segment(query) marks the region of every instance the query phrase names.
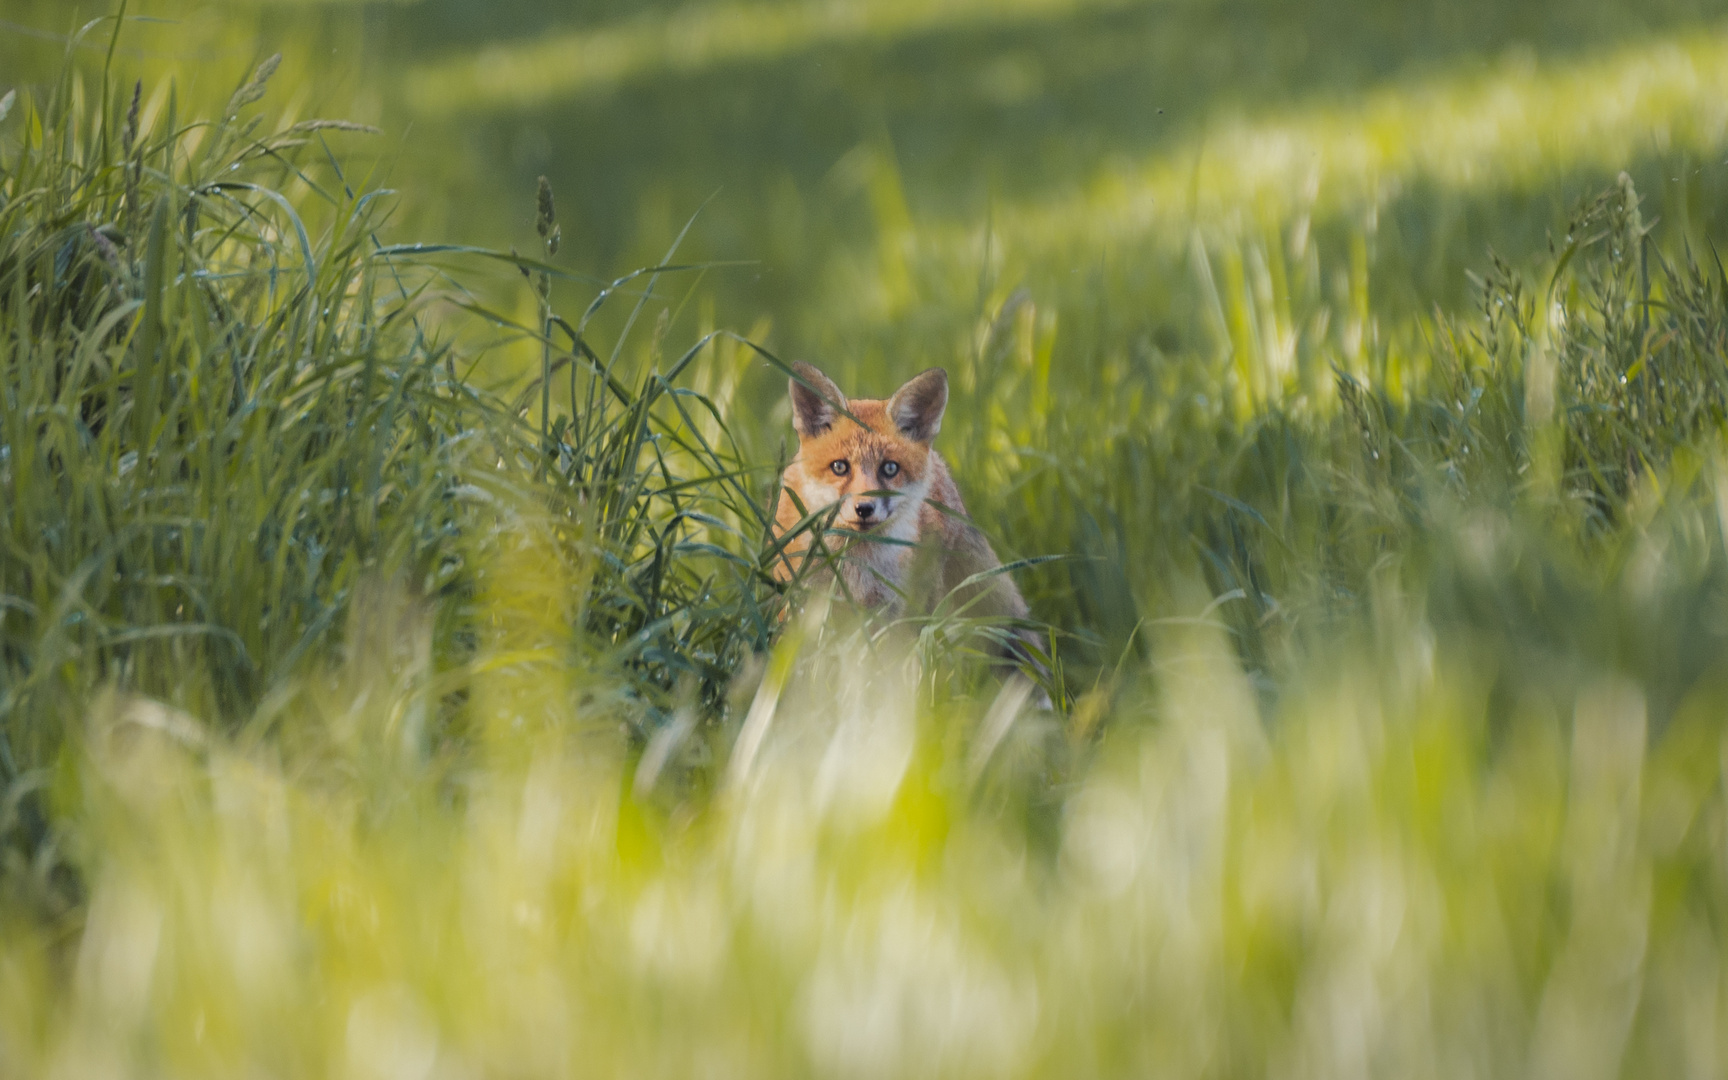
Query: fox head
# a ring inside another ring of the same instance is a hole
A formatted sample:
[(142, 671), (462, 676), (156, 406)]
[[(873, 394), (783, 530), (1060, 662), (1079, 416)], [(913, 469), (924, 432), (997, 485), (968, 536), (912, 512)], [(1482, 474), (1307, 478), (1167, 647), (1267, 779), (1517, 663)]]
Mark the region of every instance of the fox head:
[(840, 504), (837, 525), (856, 532), (883, 531), (907, 540), (915, 536), (918, 517), (931, 483), (931, 442), (939, 430), (947, 400), (946, 371), (935, 367), (913, 378), (886, 400), (848, 400), (832, 380), (810, 364), (798, 363), (792, 366), (798, 377), (788, 381), (794, 425), (800, 440), (799, 453), (787, 471), (788, 483), (808, 511)]

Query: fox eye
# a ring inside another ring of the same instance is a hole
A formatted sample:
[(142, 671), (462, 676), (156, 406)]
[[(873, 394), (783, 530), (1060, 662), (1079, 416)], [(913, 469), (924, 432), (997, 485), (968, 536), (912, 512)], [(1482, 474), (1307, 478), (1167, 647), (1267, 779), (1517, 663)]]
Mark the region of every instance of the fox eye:
[(895, 461), (886, 461), (881, 467), (880, 471), (882, 476), (886, 478), (891, 478), (897, 475), (900, 470), (900, 466)]
[(849, 471), (849, 464), (846, 460), (842, 459), (833, 461), (830, 467), (833, 473), (840, 476), (846, 475)]

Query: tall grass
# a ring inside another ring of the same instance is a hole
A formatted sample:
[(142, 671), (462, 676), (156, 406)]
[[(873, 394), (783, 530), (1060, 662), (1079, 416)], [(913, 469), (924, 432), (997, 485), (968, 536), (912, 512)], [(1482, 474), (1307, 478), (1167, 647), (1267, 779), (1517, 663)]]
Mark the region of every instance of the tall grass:
[(1366, 279), (1336, 299), (1320, 283), (1354, 279), (1285, 231), (1220, 248), (1196, 243), (1194, 273), (1209, 290), (1221, 330), (1219, 343), (1162, 342), (1123, 319), (1039, 304), (1029, 289), (1016, 292), (979, 323), (960, 381), (977, 404), (958, 416), (948, 437), (984, 519), (1036, 551), (1067, 550), (1086, 557), (1030, 575), (1035, 610), (1071, 629), (1069, 659), (1088, 673), (1111, 668), (1159, 634), (1159, 618), (1195, 579), (1204, 580), (1251, 667), (1268, 678), (1306, 625), (1320, 629), (1361, 613), (1373, 575), (1395, 570), (1422, 584), (1462, 520), (1487, 511), (1552, 536), (1544, 548), (1588, 564), (1621, 545), (1657, 490), (1666, 498), (1672, 461), (1690, 478), (1714, 455), (1722, 424), (1723, 279), (1708, 238), (1694, 234), (1658, 244), (1630, 179), (1559, 220), (1549, 258), (1517, 268), (1485, 252), (1473, 310), (1397, 320), (1372, 313)]
[(219, 723), (245, 719), (269, 690), (321, 652), (362, 578), (397, 579), (429, 598), (461, 589), (457, 489), (471, 395), (447, 378), (442, 352), (415, 330), (414, 305), (372, 253), (380, 201), (352, 190), (331, 160), (317, 180), (299, 162), (353, 125), (318, 120), (271, 132), (249, 115), (275, 65), (266, 62), (213, 121), (179, 115), (172, 92), (154, 117), (141, 117), (141, 87), (90, 86), (71, 71), (43, 98), (18, 101), (5, 141), (0, 186), (0, 490), (0, 583), (4, 689), (0, 694), (0, 763), (11, 807), (41, 776), (99, 684), (120, 687)]
[[(1722, 436), (1728, 281), (1708, 245), (1651, 229), (1630, 179), (1580, 207), (1544, 262), (1483, 261), (1476, 311), (1380, 322), (1362, 258), (1336, 276), (1295, 229), (1196, 242), (1189, 256), (1222, 337), (1184, 344), (1083, 323), (1096, 365), (1057, 370), (1064, 324), (1029, 291), (982, 303), (953, 383), (963, 407), (943, 436), (979, 521), (1079, 558), (1026, 572), (1057, 627), (1070, 710), (1032, 713), (963, 655), (962, 623), (850, 619), (840, 603), (771, 582), (774, 461), (752, 460), (727, 401), (740, 364), (785, 370), (769, 352), (719, 331), (670, 348), (672, 315), (647, 327), (678, 258), (600, 288), (572, 315), (552, 190), (541, 189), (537, 254), (383, 242), (383, 195), (346, 174), (328, 142), (361, 134), (311, 122), (272, 131), (253, 117), (269, 64), (210, 122), (76, 76), (0, 118), (0, 550), (6, 863), (0, 878), (0, 1071), (25, 1075), (947, 1075), (1714, 1075), (1728, 1050), (1722, 954), (1728, 479)], [(539, 370), (501, 397), (468, 381), (482, 332), (525, 342)], [(463, 288), (477, 264), (503, 265), (526, 295), (526, 321)]]
[[(681, 382), (699, 358), (786, 365), (738, 336), (711, 332), (667, 360), (664, 318), (648, 336), (630, 334), (662, 278), (691, 269), (668, 264), (628, 276), (600, 290), (572, 322), (553, 308), (557, 223), (549, 186), (540, 197), (546, 260), (481, 249), (380, 242), (389, 196), (346, 174), (329, 141), (368, 134), (345, 120), (307, 120), (271, 131), (252, 113), (278, 63), (269, 59), (236, 91), (217, 120), (182, 120), (172, 91), (154, 116), (104, 76), (96, 94), (72, 66), (44, 100), (23, 99), (0, 161), (0, 277), (5, 325), (0, 465), (6, 544), (0, 562), (0, 626), (4, 631), (0, 734), (8, 850), (42, 882), (64, 867), (43, 807), (52, 766), (100, 692), (135, 696), (249, 740), (270, 737), (284, 709), (347, 647), (429, 610), (426, 641), (382, 662), (437, 681), (393, 736), (415, 754), (462, 746), (485, 724), (468, 705), (474, 685), (504, 663), (562, 672), (597, 726), (622, 722), (641, 746), (682, 706), (709, 720), (725, 716), (734, 684), (777, 633), (786, 589), (767, 572), (790, 537), (771, 537), (773, 474), (744, 460), (713, 401)], [(542, 372), (523, 391), (502, 397), (467, 381), (476, 361), (455, 344), (465, 321), (525, 337), (542, 352)], [(539, 325), (522, 327), (480, 303), (443, 264), (452, 259), (518, 268), (541, 304)], [(547, 564), (538, 590), (486, 568), (532, 554)], [(624, 300), (634, 307), (618, 339), (604, 342), (588, 326), (599, 311)]]
[[(700, 516), (709, 485), (757, 515), (738, 468), (687, 442), (698, 468), (676, 477), (648, 419), (670, 380), (653, 374), (634, 399), (609, 375), (597, 381), (624, 400), (591, 400), (546, 431), (509, 403), (472, 388), (427, 319), (438, 279), (377, 240), (388, 197), (345, 174), (329, 143), (365, 133), (345, 120), (309, 120), (272, 131), (251, 114), (276, 65), (271, 59), (238, 89), (217, 119), (180, 117), (173, 91), (155, 115), (141, 115), (142, 87), (90, 86), (72, 68), (43, 99), (8, 97), (14, 115), (0, 154), (0, 536), (0, 770), (8, 857), (43, 876), (61, 865), (41, 797), (66, 738), (76, 734), (97, 690), (139, 696), (219, 729), (263, 737), (307, 676), (329, 665), (353, 618), (356, 595), (402, 596), (432, 612), (425, 655), (409, 659), (443, 679), (430, 707), (403, 719), (399, 737), (423, 751), (462, 734), (468, 666), (484, 633), (474, 610), (487, 585), (474, 570), (500, 520), (556, 521), (552, 556), (586, 568), (587, 585), (560, 580), (579, 598), (592, 663), (637, 697), (694, 669), (711, 696), (738, 665), (734, 639), (761, 647), (774, 620), (760, 611), (765, 590), (702, 580), (680, 556), (679, 522)], [(711, 616), (715, 592), (755, 606), (730, 632)], [(573, 662), (572, 625), (551, 636), (557, 663)]]

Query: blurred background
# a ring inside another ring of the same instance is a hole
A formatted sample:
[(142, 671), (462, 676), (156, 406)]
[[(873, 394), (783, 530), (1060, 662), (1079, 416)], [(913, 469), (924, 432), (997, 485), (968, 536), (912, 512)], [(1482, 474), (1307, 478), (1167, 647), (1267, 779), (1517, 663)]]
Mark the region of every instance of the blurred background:
[[(1392, 319), (1469, 304), (1468, 268), (1482, 268), (1489, 246), (1515, 261), (1540, 253), (1575, 201), (1629, 169), (1655, 215), (1706, 230), (1720, 212), (1724, 6), (1711, 0), (1217, 3), (1206, 0), (759, 0), (755, 2), (288, 2), (137, 0), (120, 53), (127, 76), (174, 75), (192, 101), (223, 101), (263, 57), (281, 51), (285, 66), (271, 101), (297, 115), (335, 115), (380, 125), (384, 135), (348, 150), (375, 164), (374, 182), (403, 192), (391, 237), (532, 248), (535, 177), (550, 177), (564, 228), (561, 264), (601, 280), (659, 261), (688, 223), (680, 260), (717, 263), (697, 289), (715, 321), (744, 331), (768, 319), (770, 344), (886, 390), (900, 376), (967, 350), (973, 322), (1016, 288), (1164, 354), (1210, 348), (1215, 332), (1191, 265), (1193, 240), (1314, 237), (1327, 275), (1315, 284), (1323, 301), (1343, 301), (1350, 271), (1373, 280), (1372, 313)], [(99, 11), (87, 5), (6, 0), (0, 59), (11, 80), (43, 80), (58, 70), (63, 38)], [(1085, 365), (1088, 345), (1062, 340), (1059, 367)], [(1351, 269), (1351, 240), (1367, 239), (1366, 265)]]

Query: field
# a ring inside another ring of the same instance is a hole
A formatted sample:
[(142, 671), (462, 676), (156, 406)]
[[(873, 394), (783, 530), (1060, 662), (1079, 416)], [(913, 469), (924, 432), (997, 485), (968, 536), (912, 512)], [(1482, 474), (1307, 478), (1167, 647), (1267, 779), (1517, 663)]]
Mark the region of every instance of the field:
[[(1214, 0), (594, 0), (564, 13), (521, 2), (129, 4), (121, 20), (43, 0), (0, 1), (0, 1076), (1505, 1076), (1717, 1076), (1728, 1056), (1728, 325), (1728, 5)], [(941, 364), (954, 385), (938, 448), (1056, 644), (1051, 711), (1029, 710), (984, 657), (1002, 627), (955, 608), (890, 620), (769, 576), (774, 478), (791, 442), (785, 369), (810, 360), (862, 395)]]

